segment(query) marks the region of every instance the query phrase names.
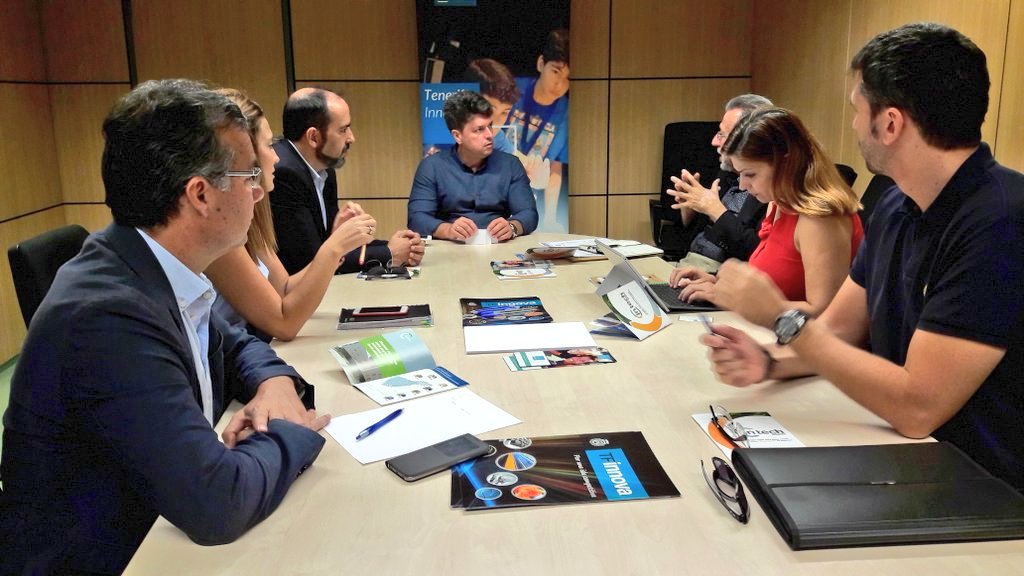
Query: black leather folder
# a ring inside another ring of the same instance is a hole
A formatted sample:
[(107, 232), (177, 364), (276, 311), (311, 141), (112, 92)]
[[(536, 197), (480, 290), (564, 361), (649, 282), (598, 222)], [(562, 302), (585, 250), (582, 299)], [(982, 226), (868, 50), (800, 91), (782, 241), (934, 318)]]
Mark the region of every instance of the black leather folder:
[(933, 443), (805, 448), (737, 448), (732, 455), (733, 466), (785, 541), (795, 550), (828, 548), (1024, 538), (1024, 497), (1005, 482), (994, 477), (950, 443)]

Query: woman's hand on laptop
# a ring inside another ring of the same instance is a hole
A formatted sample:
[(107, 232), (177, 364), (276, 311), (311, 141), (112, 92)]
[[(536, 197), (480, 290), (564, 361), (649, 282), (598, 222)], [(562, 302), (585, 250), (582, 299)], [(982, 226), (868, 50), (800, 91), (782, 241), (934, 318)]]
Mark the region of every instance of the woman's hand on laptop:
[(716, 279), (714, 276), (691, 266), (683, 266), (678, 268), (673, 269), (670, 275), (669, 282), (669, 286), (673, 288), (678, 288), (696, 282), (709, 282), (714, 283)]

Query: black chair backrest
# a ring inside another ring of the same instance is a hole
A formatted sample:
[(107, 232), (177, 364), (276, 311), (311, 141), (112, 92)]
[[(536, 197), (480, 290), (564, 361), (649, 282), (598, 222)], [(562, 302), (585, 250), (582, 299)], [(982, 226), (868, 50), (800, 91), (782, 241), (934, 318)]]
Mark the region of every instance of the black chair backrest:
[(667, 207), (674, 203), (674, 198), (666, 194), (665, 190), (672, 188), (671, 176), (677, 176), (684, 167), (692, 173), (700, 173), (702, 186), (709, 187), (717, 176), (720, 168), (719, 154), (711, 145), (711, 141), (719, 129), (718, 122), (699, 121), (669, 123), (665, 127), (664, 132), (661, 195), (662, 204)]
[(857, 172), (851, 167), (844, 164), (836, 163), (835, 165), (840, 175), (844, 180), (848, 186), (852, 187), (858, 178)]
[(69, 225), (49, 231), (10, 247), (8, 251), (8, 256), (17, 297), (26, 326), (28, 326), (33, 316), (53, 282), (58, 269), (80, 251), (89, 231), (78, 225)]
[(868, 228), (871, 216), (876, 204), (884, 192), (896, 184), (890, 177), (878, 174), (873, 176), (860, 200), (863, 207), (859, 213), (864, 229)]

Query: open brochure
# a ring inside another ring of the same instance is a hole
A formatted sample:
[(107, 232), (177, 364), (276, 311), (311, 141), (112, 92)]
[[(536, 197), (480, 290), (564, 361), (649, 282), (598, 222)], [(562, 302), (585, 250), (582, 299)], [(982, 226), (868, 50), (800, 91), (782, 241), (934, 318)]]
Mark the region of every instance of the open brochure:
[(495, 449), (494, 453), (452, 467), (451, 507), (472, 510), (496, 509), (510, 507), (537, 506), (676, 497), (680, 494), (658, 461), (641, 432), (634, 431), (531, 438), (513, 438), (486, 441)]
[[(749, 448), (783, 448), (804, 447), (804, 444), (767, 412), (732, 412), (731, 417), (742, 426), (746, 434)], [(692, 414), (693, 419), (704, 432), (722, 451), (726, 456), (731, 458), (732, 450), (732, 445), (712, 423), (712, 415), (708, 413)]]
[(553, 278), (557, 276), (552, 266), (551, 262), (544, 260), (531, 260), (515, 259), (513, 260), (491, 261), (491, 266), (493, 274), (500, 280), (540, 279), (547, 278)]
[(468, 385), (466, 381), (459, 378), (446, 369), (437, 365), (429, 350), (412, 329), (405, 329), (366, 338), (330, 348), (330, 352), (339, 363), (353, 385), (380, 405), (385, 405), (448, 391)]

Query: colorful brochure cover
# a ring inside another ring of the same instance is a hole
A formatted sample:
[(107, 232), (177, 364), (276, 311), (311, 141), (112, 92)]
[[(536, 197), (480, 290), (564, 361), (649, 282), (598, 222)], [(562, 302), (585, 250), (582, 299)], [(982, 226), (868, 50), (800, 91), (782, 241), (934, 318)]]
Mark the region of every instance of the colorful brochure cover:
[(549, 278), (553, 278), (557, 276), (549, 261), (541, 260), (517, 260), (491, 261), (491, 266), (493, 274), (500, 280), (538, 279)]
[[(767, 412), (731, 412), (731, 417), (742, 426), (746, 434), (749, 448), (787, 448), (804, 447), (804, 444)], [(692, 418), (708, 437), (712, 439), (727, 457), (731, 458), (732, 450), (732, 445), (712, 423), (712, 415), (708, 413), (693, 414)]]
[(452, 467), (451, 507), (472, 510), (497, 509), (510, 507), (535, 506), (676, 497), (680, 494), (654, 455), (641, 432), (634, 431), (533, 438), (512, 438), (486, 441), (495, 449), (492, 454)]
[(607, 349), (598, 347), (528, 351), (516, 352), (503, 358), (510, 371), (523, 371), (544, 369), (569, 366), (583, 366), (601, 364), (616, 363), (615, 359)]
[(398, 375), (425, 368), (435, 368), (436, 364), (429, 350), (425, 344), (412, 329), (404, 329), (365, 338), (345, 344), (331, 347), (330, 351), (342, 367), (352, 384), (360, 383)]
[(671, 320), (635, 281), (631, 281), (619, 287), (605, 293), (601, 296), (605, 303), (633, 335), (642, 340), (659, 331), (670, 324)]
[(549, 323), (554, 321), (543, 306), (540, 299), (534, 295), (515, 298), (464, 298), (460, 299), (463, 315), (463, 326), (505, 325), (510, 324), (528, 324)]
[(358, 389), (382, 406), (429, 395), (452, 390), (456, 388), (469, 385), (468, 383), (441, 366), (434, 368), (428, 368), (366, 382), (355, 384)]

